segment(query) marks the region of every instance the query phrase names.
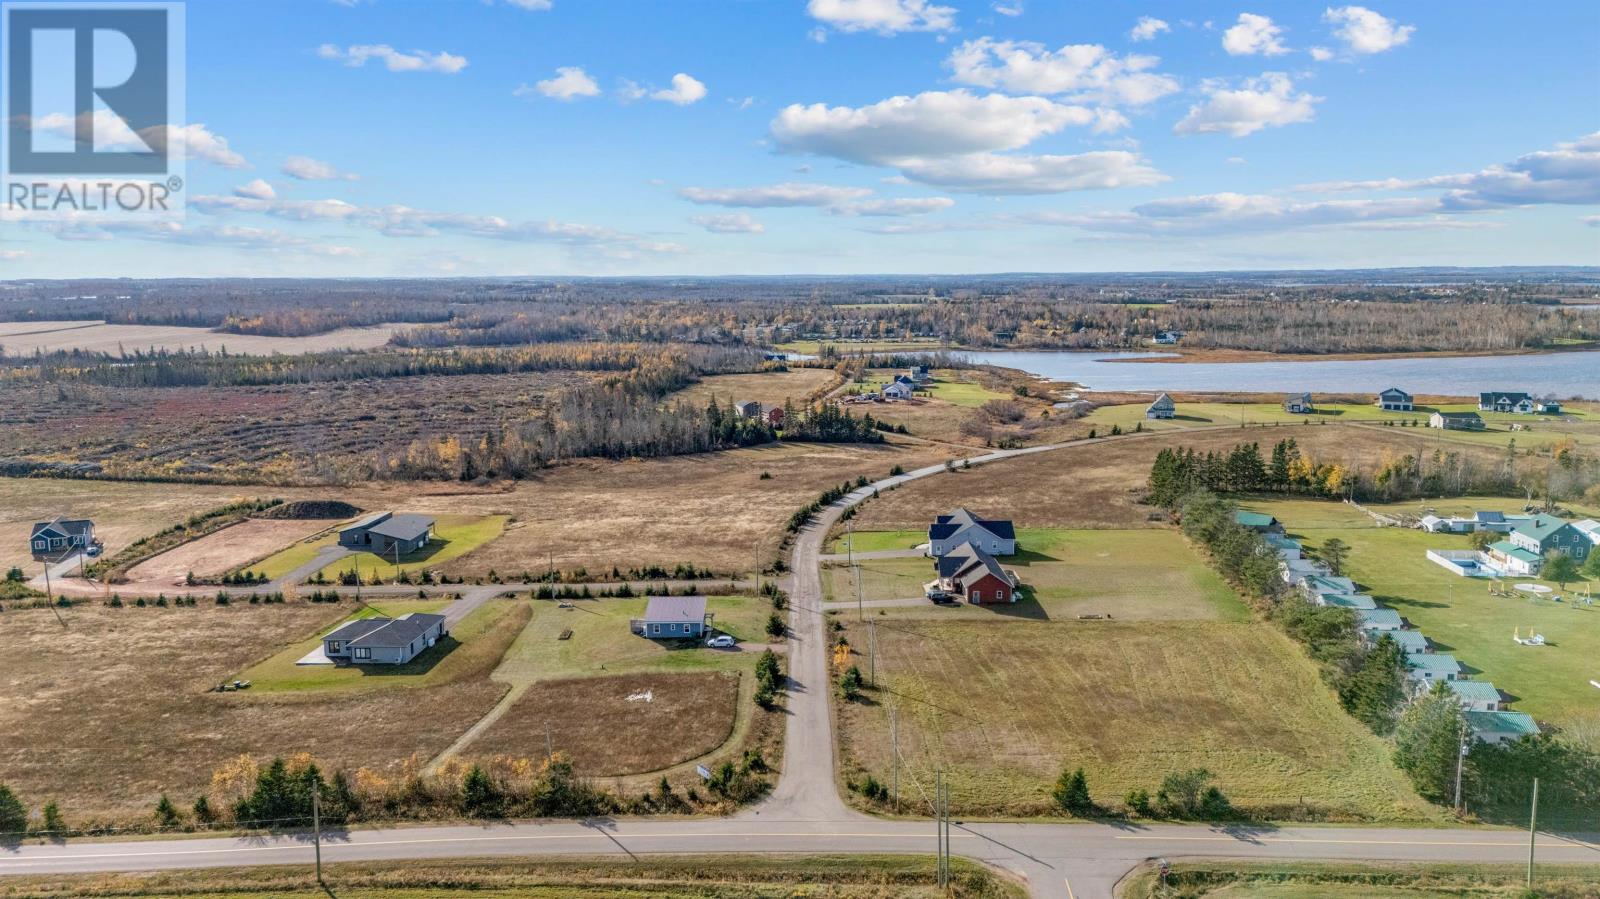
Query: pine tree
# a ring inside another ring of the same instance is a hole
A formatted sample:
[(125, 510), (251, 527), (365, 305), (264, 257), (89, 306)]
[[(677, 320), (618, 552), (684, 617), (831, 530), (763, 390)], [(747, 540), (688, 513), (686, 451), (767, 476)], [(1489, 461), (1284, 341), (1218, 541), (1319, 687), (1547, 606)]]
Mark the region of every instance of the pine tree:
[(28, 819), (27, 809), (8, 786), (0, 783), (0, 838), (9, 835), (19, 835), (26, 831)]
[(1431, 801), (1442, 803), (1451, 801), (1454, 776), (1464, 720), (1460, 702), (1443, 683), (1438, 683), (1431, 692), (1416, 700), (1405, 712), (1396, 728), (1394, 761), (1398, 768), (1406, 772), (1420, 795)]
[(1053, 790), (1052, 795), (1057, 804), (1065, 811), (1076, 814), (1091, 810), (1094, 805), (1088, 789), (1084, 770), (1080, 767), (1071, 772), (1063, 769)]

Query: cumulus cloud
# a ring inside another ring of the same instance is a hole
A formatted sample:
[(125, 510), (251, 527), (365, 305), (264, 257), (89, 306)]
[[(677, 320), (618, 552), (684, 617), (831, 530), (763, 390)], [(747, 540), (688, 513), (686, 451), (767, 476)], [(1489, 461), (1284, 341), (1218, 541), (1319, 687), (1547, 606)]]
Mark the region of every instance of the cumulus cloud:
[[(231, 149), (226, 139), (210, 131), (204, 124), (196, 123), (183, 126), (159, 125), (135, 131), (119, 116), (105, 109), (98, 109), (88, 117), (97, 148), (102, 150), (131, 151), (165, 150), (174, 158), (204, 161), (227, 168), (244, 168), (247, 164), (244, 157)], [(36, 132), (53, 134), (70, 139), (76, 139), (78, 118), (60, 113), (52, 113), (32, 119), (31, 128)]]
[(871, 32), (886, 36), (907, 32), (943, 32), (955, 30), (954, 16), (957, 11), (952, 7), (935, 5), (927, 0), (808, 0), (807, 12), (813, 18), (843, 32)]
[(1166, 21), (1146, 15), (1140, 17), (1134, 27), (1129, 33), (1129, 38), (1134, 41), (1148, 41), (1153, 39), (1162, 32), (1170, 32), (1170, 26)]
[(1174, 132), (1182, 135), (1214, 133), (1243, 137), (1265, 128), (1310, 121), (1314, 118), (1314, 105), (1322, 99), (1305, 92), (1295, 92), (1291, 78), (1286, 73), (1268, 72), (1256, 78), (1246, 79), (1240, 86), (1231, 88), (1223, 81), (1210, 81), (1201, 87), (1207, 98), (1203, 102), (1191, 106), (1186, 116), (1175, 125)]
[(360, 180), (358, 175), (340, 170), (330, 163), (307, 156), (296, 155), (287, 158), (281, 166), (281, 171), (286, 175), (297, 180), (308, 181), (317, 181), (336, 180), (351, 181)]
[(1240, 13), (1236, 24), (1225, 30), (1222, 41), (1223, 48), (1231, 55), (1280, 55), (1290, 51), (1281, 42), (1283, 29), (1266, 16), (1250, 13)]
[(729, 214), (701, 215), (690, 217), (691, 223), (701, 226), (708, 232), (722, 234), (761, 234), (765, 232), (764, 225), (745, 213), (731, 213)]
[(901, 169), (909, 177), (917, 181), (961, 191), (991, 194), (1035, 194), (1154, 185), (1169, 180), (1137, 154), (1119, 150), (1091, 152), (1073, 155), (1014, 155), (978, 153), (945, 158), (902, 160)]
[(1314, 60), (1320, 62), (1324, 62), (1334, 58), (1335, 55), (1333, 51), (1325, 47), (1313, 46), (1308, 51)]
[(1066, 45), (1052, 52), (1039, 43), (997, 40), (985, 37), (965, 42), (951, 53), (945, 64), (959, 83), (1020, 93), (1066, 95), (1099, 102), (1142, 105), (1179, 90), (1174, 78), (1148, 71), (1160, 62), (1155, 56), (1132, 54), (1121, 56), (1096, 44)]
[(465, 57), (441, 51), (437, 52), (422, 50), (400, 51), (387, 44), (357, 45), (341, 48), (333, 44), (325, 43), (318, 48), (317, 53), (323, 59), (342, 61), (348, 66), (360, 67), (370, 60), (379, 60), (392, 72), (432, 72), (457, 75), (469, 63)]
[(1379, 191), (1444, 189), (1440, 207), (1447, 211), (1470, 211), (1511, 206), (1550, 204), (1563, 205), (1584, 205), (1600, 203), (1600, 131), (1574, 141), (1555, 144), (1554, 148), (1525, 154), (1507, 163), (1489, 166), (1477, 172), (1448, 174), (1409, 179), (1390, 178), (1373, 180), (1327, 182), (1300, 186), (1298, 190), (1308, 192)]
[(234, 188), (234, 195), (241, 198), (261, 200), (273, 200), (276, 196), (275, 190), (269, 183), (262, 179), (258, 178)]
[(1365, 55), (1379, 53), (1407, 43), (1415, 30), (1414, 26), (1402, 25), (1368, 8), (1352, 5), (1336, 8), (1328, 8), (1324, 15), (1324, 21), (1337, 26), (1333, 32), (1345, 45), (1351, 53)]
[(589, 76), (583, 68), (575, 66), (557, 67), (556, 75), (551, 78), (538, 81), (532, 86), (525, 84), (519, 85), (513, 92), (514, 96), (522, 97), (537, 94), (562, 101), (569, 101), (582, 97), (592, 97), (601, 93), (601, 89), (593, 78)]
[(504, 0), (508, 5), (530, 11), (548, 11), (553, 8), (553, 0)]
[(823, 207), (834, 206), (869, 196), (873, 191), (864, 188), (790, 182), (771, 185), (739, 188), (720, 188), (688, 187), (678, 190), (679, 196), (690, 202), (702, 205), (755, 208), (796, 207)]
[(947, 209), (955, 205), (955, 201), (945, 197), (927, 197), (921, 198), (883, 199), (856, 202), (833, 207), (831, 211), (834, 215), (849, 216), (882, 217), (903, 217), (929, 214)]
[(998, 14), (1009, 17), (1017, 17), (1022, 15), (1024, 11), (1024, 5), (1023, 0), (1011, 0), (1011, 2), (1000, 2), (1000, 0), (996, 0), (991, 5), (991, 9)]
[(671, 81), (671, 87), (654, 91), (649, 95), (653, 99), (683, 106), (690, 105), (704, 98), (707, 93), (706, 85), (686, 73), (679, 73), (674, 75)]

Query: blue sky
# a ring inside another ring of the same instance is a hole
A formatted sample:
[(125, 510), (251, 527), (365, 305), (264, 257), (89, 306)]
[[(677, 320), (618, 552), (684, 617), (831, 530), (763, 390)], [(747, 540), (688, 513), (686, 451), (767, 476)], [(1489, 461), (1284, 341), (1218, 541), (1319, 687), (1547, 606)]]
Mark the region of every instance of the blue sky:
[(1406, 4), (1098, 3), (1032, 0), (285, 0), (191, 0), (187, 8), (188, 217), (179, 226), (2, 225), (0, 277), (275, 275), (684, 274), (1060, 271), (1600, 263), (1600, 8), (1591, 2)]

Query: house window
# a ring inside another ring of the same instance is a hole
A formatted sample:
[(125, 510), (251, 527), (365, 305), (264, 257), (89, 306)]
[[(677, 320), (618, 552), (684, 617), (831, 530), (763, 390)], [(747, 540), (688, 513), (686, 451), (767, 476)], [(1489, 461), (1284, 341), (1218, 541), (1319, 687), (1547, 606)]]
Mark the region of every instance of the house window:
[(366, 648), (356, 648), (353, 652), (354, 657), (358, 659), (370, 659), (371, 655), (370, 649)]
[(1006, 594), (1003, 589), (996, 592), (996, 599), (1001, 600), (1006, 600)]
[(340, 650), (342, 645), (340, 641), (330, 641), (327, 646), (327, 651), (333, 653), (338, 653)]
[(660, 624), (652, 624), (650, 626), (652, 634), (656, 635), (660, 634)]

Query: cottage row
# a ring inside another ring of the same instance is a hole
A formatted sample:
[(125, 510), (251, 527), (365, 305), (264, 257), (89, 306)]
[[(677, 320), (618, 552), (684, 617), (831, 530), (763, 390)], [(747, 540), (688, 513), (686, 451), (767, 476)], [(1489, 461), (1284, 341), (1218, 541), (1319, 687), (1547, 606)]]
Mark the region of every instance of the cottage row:
[(1333, 575), (1327, 566), (1303, 556), (1301, 543), (1284, 535), (1282, 525), (1273, 517), (1244, 511), (1236, 513), (1236, 522), (1262, 533), (1269, 547), (1278, 555), (1282, 577), (1304, 600), (1323, 606), (1354, 609), (1360, 638), (1369, 645), (1387, 635), (1405, 653), (1406, 677), (1414, 695), (1424, 693), (1441, 682), (1461, 701), (1466, 719), (1476, 739), (1489, 743), (1501, 743), (1539, 732), (1538, 726), (1528, 714), (1506, 710), (1500, 692), (1490, 682), (1470, 680), (1452, 654), (1438, 653), (1422, 632), (1409, 627), (1396, 610), (1378, 607), (1372, 596), (1360, 592), (1353, 579)]

